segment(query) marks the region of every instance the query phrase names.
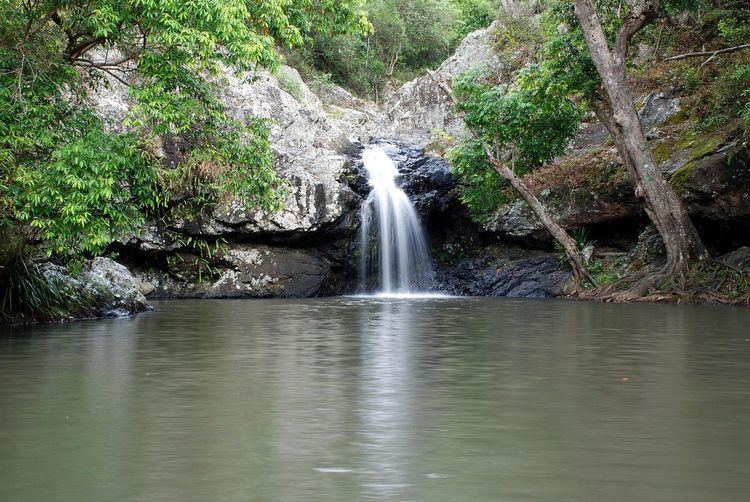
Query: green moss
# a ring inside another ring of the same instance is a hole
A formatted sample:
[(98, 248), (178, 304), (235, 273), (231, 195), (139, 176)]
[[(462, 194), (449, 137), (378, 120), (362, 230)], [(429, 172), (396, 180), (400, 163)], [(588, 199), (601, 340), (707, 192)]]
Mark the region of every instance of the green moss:
[(620, 279), (625, 275), (625, 269), (626, 255), (619, 255), (617, 256), (610, 256), (594, 259), (588, 264), (587, 268), (596, 282), (600, 286), (605, 286), (614, 283)]
[(686, 128), (681, 136), (674, 141), (664, 142), (654, 147), (653, 152), (656, 163), (661, 164), (680, 152), (688, 151), (686, 163), (672, 174), (669, 181), (673, 188), (679, 192), (683, 191), (687, 182), (695, 172), (701, 159), (717, 151), (726, 140), (732, 128), (723, 128), (710, 134), (699, 135), (692, 131), (692, 128)]
[(663, 141), (652, 147), (652, 153), (655, 161), (659, 166), (671, 158), (674, 153), (674, 145), (667, 141)]
[(669, 182), (674, 189), (679, 192), (683, 192), (687, 182), (692, 176), (698, 166), (698, 162), (692, 161), (694, 162), (689, 162), (682, 167), (676, 170), (670, 177)]
[(683, 123), (688, 120), (689, 120), (690, 116), (688, 111), (686, 107), (683, 107), (680, 109), (665, 122), (664, 126), (666, 127), (678, 125)]

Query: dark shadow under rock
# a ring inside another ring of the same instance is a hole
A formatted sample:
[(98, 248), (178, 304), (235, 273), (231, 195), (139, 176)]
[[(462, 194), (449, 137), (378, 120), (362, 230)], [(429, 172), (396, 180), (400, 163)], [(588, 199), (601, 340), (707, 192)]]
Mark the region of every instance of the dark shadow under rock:
[(555, 257), (551, 255), (539, 255), (531, 257), (506, 261), (501, 259), (489, 260), (485, 257), (466, 259), (438, 273), (439, 280), (446, 291), (456, 294), (474, 296), (497, 296), (539, 298), (545, 298), (565, 295), (571, 290), (572, 274), (568, 271), (560, 269)]

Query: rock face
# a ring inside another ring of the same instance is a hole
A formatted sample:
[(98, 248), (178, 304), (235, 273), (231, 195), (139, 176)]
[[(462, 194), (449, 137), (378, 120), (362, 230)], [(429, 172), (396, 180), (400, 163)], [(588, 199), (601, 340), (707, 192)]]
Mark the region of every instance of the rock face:
[(51, 264), (45, 264), (42, 269), (47, 279), (74, 299), (74, 303), (80, 305), (78, 311), (72, 313), (73, 318), (88, 318), (119, 317), (126, 316), (152, 309), (141, 291), (141, 284), (125, 266), (106, 258), (99, 257), (84, 263), (82, 272), (74, 277), (63, 267)]
[(166, 277), (152, 271), (141, 271), (137, 273), (144, 283), (155, 284), (154, 295), (187, 298), (238, 298), (247, 297), (264, 298), (273, 297), (286, 298), (293, 297), (297, 298), (315, 296), (323, 292), (332, 273), (331, 260), (314, 250), (310, 250), (260, 245), (250, 245), (234, 244), (222, 253), (212, 266), (218, 271), (211, 276), (207, 270), (202, 277), (197, 277), (194, 264), (187, 262), (187, 266), (172, 266), (170, 275)]
[[(303, 82), (296, 70), (285, 66), (275, 75), (264, 71), (252, 76), (239, 76), (227, 68), (215, 81), (219, 89), (219, 98), (232, 118), (245, 122), (255, 117), (268, 119), (271, 143), (276, 157), (275, 168), (280, 175), (288, 180), (289, 193), (284, 202), (284, 211), (272, 214), (254, 211), (244, 212), (235, 204), (220, 209), (201, 222), (201, 231), (215, 236), (227, 233), (296, 233), (315, 232), (325, 225), (335, 222), (351, 208), (352, 192), (341, 180), (344, 175), (347, 161), (346, 154), (351, 148), (349, 137), (351, 130), (348, 124), (325, 113), (323, 103)], [(92, 89), (90, 97), (93, 107), (112, 130), (122, 129), (122, 122), (130, 108), (126, 86), (112, 78), (109, 86)], [(169, 138), (164, 138), (163, 155), (169, 157)], [(183, 221), (182, 226), (190, 226)]]
[[(228, 69), (215, 79), (220, 99), (232, 118), (245, 122), (258, 117), (267, 119), (270, 130), (270, 140), (275, 156), (274, 168), (287, 182), (287, 192), (279, 212), (248, 211), (236, 202), (224, 204), (205, 214), (187, 217), (172, 216), (150, 224), (138, 234), (117, 246), (131, 268), (150, 286), (145, 289), (152, 296), (191, 297), (230, 297), (311, 296), (323, 293), (328, 284), (334, 284), (346, 265), (346, 248), (353, 229), (360, 198), (350, 187), (347, 178), (351, 153), (357, 154), (350, 137), (368, 126), (374, 115), (373, 108), (335, 86), (325, 86), (325, 102), (309, 89), (295, 69), (283, 67), (275, 74), (260, 72), (252, 78), (237, 75)], [(124, 86), (115, 80), (108, 91), (93, 91), (91, 99), (99, 115), (105, 118), (112, 129), (119, 129), (130, 106)], [(179, 148), (171, 138), (164, 137), (162, 149), (166, 162)]]
[[(418, 213), (429, 238), (433, 253), (452, 255), (460, 250), (476, 247), (480, 241), (481, 227), (471, 220), (467, 208), (459, 201), (459, 192), (455, 178), (451, 174), (450, 167), (444, 159), (426, 153), (421, 149), (402, 142), (386, 139), (381, 139), (359, 147), (377, 146), (383, 149), (397, 165), (400, 173), (397, 181), (400, 187), (409, 197)], [(350, 181), (356, 192), (364, 199), (370, 190), (361, 160), (357, 158), (352, 164), (353, 175)]]
[[(292, 68), (283, 67), (275, 74), (261, 72), (249, 81), (228, 70), (216, 80), (222, 101), (237, 121), (259, 116), (269, 120), (276, 171), (287, 180), (289, 190), (280, 212), (247, 211), (233, 202), (199, 216), (170, 218), (152, 223), (116, 249), (139, 278), (142, 293), (155, 297), (305, 297), (353, 291), (359, 206), (370, 190), (359, 159), (365, 144), (379, 144), (401, 167), (400, 185), (413, 201), (427, 229), (436, 260), (439, 288), (462, 295), (555, 296), (567, 292), (571, 274), (558, 268), (552, 251), (552, 240), (523, 202), (510, 202), (482, 226), (472, 222), (445, 160), (423, 153), (438, 138), (462, 138), (468, 133), (438, 81), (450, 82), (455, 75), (484, 67), (500, 73), (505, 67), (494, 49), (497, 24), (468, 35), (453, 55), (434, 72), (414, 80), (391, 93), (378, 108), (331, 84), (317, 84), (312, 91)], [(750, 175), (748, 147), (738, 128), (728, 128), (708, 137), (686, 141), (685, 125), (680, 123), (681, 100), (676, 91), (666, 90), (646, 94), (637, 104), (659, 165), (682, 196), (702, 235), (715, 251), (725, 252), (750, 243)], [(547, 174), (536, 181), (540, 197), (568, 230), (586, 228), (599, 244), (628, 251), (641, 239), (641, 259), (651, 259), (657, 242), (643, 230), (648, 221), (603, 126), (594, 120), (582, 127), (569, 150)], [(126, 88), (113, 80), (109, 89), (91, 93), (99, 114), (116, 130), (129, 110)], [(497, 244), (525, 246), (526, 253), (496, 252)], [(170, 157), (170, 138), (164, 138), (162, 148), (165, 158)]]
[(444, 159), (428, 155), (422, 150), (411, 145), (399, 141), (383, 139), (378, 139), (366, 145), (358, 145), (359, 152), (352, 164), (352, 170), (354, 177), (351, 181), (353, 188), (363, 197), (369, 193), (369, 187), (365, 171), (360, 158), (362, 150), (367, 147), (376, 146), (383, 149), (398, 167), (400, 175), (397, 180), (400, 187), (411, 199), (420, 215), (425, 219), (429, 219), (433, 214), (444, 210), (447, 203), (455, 197), (456, 182), (451, 174), (450, 167)]
[(441, 269), (440, 280), (444, 289), (454, 294), (476, 296), (496, 296), (542, 298), (562, 296), (570, 292), (572, 283), (572, 274), (560, 268), (553, 256), (541, 254), (533, 257), (512, 260), (502, 259), (489, 259), (485, 256), (462, 260), (453, 266)]
[(279, 235), (298, 237), (303, 234), (316, 232), (328, 225), (335, 224), (356, 202), (350, 189), (341, 180), (345, 172), (347, 159), (344, 154), (352, 148), (347, 133), (323, 111), (322, 101), (308, 88), (294, 68), (282, 67), (276, 77), (264, 71), (253, 81), (245, 81), (228, 71), (222, 76), (220, 98), (234, 118), (244, 122), (256, 117), (267, 118), (271, 129), (270, 140), (276, 157), (275, 168), (280, 175), (288, 180), (289, 193), (283, 202), (283, 210), (272, 214), (256, 211), (245, 212), (237, 203), (220, 209), (198, 222), (175, 222), (180, 231), (197, 235), (221, 236), (226, 234)]
[(677, 187), (690, 213), (704, 240), (720, 251), (728, 251), (750, 244), (750, 147), (742, 137), (742, 131), (736, 130), (724, 136), (720, 135), (714, 138), (710, 149), (700, 144), (694, 145), (691, 151), (692, 158), (684, 161), (665, 163), (672, 171)]
[(435, 79), (450, 83), (453, 77), (470, 70), (501, 67), (502, 63), (493, 48), (493, 41), (498, 25), (496, 21), (488, 28), (471, 33), (462, 42), (453, 55), (447, 60), (431, 75), (424, 76), (407, 83), (389, 96), (382, 105), (382, 114), (378, 122), (377, 134), (382, 137), (391, 137), (419, 147), (424, 147), (433, 141), (436, 130), (453, 137), (462, 137), (467, 134), (462, 121), (453, 113), (451, 100), (437, 83)]
[[(662, 171), (684, 202), (693, 220), (707, 245), (719, 252), (725, 252), (750, 243), (750, 150), (744, 141), (742, 128), (730, 127), (695, 140), (684, 140), (687, 124), (670, 125), (667, 110), (677, 111), (676, 98), (664, 99), (665, 93), (656, 93), (647, 99), (643, 113), (644, 123), (650, 124), (654, 155)], [(555, 165), (544, 170), (557, 178), (542, 182), (538, 195), (568, 230), (586, 228), (601, 243), (626, 250), (635, 243), (639, 234), (648, 221), (642, 206), (614, 148), (595, 123), (581, 129), (572, 149)], [(487, 232), (535, 246), (548, 245), (553, 241), (523, 201), (515, 201), (498, 210), (483, 228)], [(650, 113), (649, 106), (655, 100), (661, 102)]]

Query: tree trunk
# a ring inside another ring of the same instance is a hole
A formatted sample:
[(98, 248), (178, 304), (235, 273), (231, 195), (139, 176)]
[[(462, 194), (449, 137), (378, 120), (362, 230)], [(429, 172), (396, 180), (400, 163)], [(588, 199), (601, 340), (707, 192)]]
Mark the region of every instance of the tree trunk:
[(576, 284), (583, 280), (595, 286), (595, 281), (586, 268), (583, 256), (576, 242), (571, 238), (563, 227), (557, 223), (529, 185), (511, 169), (496, 159), (490, 152), (485, 149), (487, 159), (499, 175), (509, 181), (513, 187), (522, 197), (545, 228), (563, 249), (570, 264)]
[(681, 200), (672, 189), (655, 163), (641, 124), (627, 80), (625, 64), (628, 40), (655, 17), (658, 10), (658, 0), (642, 0), (625, 19), (618, 34), (614, 48), (610, 50), (595, 9), (590, 0), (574, 0), (575, 14), (579, 21), (592, 59), (603, 82), (606, 98), (594, 106), (595, 111), (608, 129), (628, 171), (636, 186), (636, 195), (644, 200), (646, 212), (663, 238), (668, 262), (659, 276), (665, 277), (686, 271), (693, 262), (706, 258), (706, 250)]

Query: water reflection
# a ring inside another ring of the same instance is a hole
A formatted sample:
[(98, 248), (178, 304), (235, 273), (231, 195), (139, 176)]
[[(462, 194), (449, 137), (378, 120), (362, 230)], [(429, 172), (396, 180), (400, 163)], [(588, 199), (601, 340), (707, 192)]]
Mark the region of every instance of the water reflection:
[(133, 318), (19, 330), (0, 335), (0, 500), (740, 500), (750, 487), (750, 391), (746, 385), (750, 374), (750, 313), (740, 309), (646, 305), (605, 305), (569, 302), (496, 299), (428, 299), (347, 298), (303, 301), (193, 301), (160, 303), (158, 312)]
[(412, 348), (415, 338), (419, 338), (421, 325), (414, 319), (418, 308), (410, 303), (386, 301), (375, 302), (373, 311), (360, 310), (359, 329), (360, 344), (362, 348), (358, 411), (361, 423), (360, 446), (364, 454), (366, 487), (371, 489), (382, 500), (394, 500), (403, 489), (409, 486), (410, 479), (408, 454), (413, 448), (413, 439), (410, 433), (416, 426), (411, 401), (419, 397), (414, 395), (412, 387)]

